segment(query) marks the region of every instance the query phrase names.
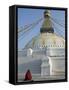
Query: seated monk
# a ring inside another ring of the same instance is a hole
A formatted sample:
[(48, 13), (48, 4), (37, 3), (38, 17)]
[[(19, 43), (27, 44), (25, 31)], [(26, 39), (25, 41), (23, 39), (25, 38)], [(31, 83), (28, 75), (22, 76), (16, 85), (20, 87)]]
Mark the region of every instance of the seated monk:
[(27, 70), (26, 74), (25, 75), (25, 79), (23, 80), (32, 80), (32, 76), (30, 70)]

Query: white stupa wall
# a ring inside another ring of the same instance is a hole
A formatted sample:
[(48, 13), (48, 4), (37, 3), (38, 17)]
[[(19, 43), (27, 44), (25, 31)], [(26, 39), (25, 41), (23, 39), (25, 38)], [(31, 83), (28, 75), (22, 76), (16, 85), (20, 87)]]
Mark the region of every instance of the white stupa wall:
[(42, 67), (41, 70), (41, 76), (44, 76), (42, 77), (46, 76), (50, 76), (50, 66), (44, 66), (46, 67)]
[(50, 69), (49, 58), (45, 56), (44, 56), (41, 61), (42, 61), (41, 66), (41, 76), (44, 76), (42, 77), (46, 76), (50, 76)]
[(51, 57), (52, 69), (52, 75), (56, 75), (57, 73), (60, 74), (65, 73), (65, 57), (63, 56), (61, 57)]
[[(32, 74), (34, 75), (35, 73), (35, 75), (40, 74), (42, 76), (49, 75), (47, 76), (51, 75), (55, 75), (60, 74), (65, 72), (65, 55), (64, 51), (63, 53), (64, 49), (50, 48), (52, 49), (46, 49), (47, 51), (46, 53), (45, 50), (40, 51), (42, 50), (33, 50), (33, 51), (29, 56), (28, 51), (32, 52), (30, 51), (32, 50), (25, 50), (21, 52), (18, 52), (18, 75), (19, 77), (17, 78), (23, 78), (23, 77), (28, 69), (30, 69)], [(43, 62), (42, 57), (44, 57), (44, 54), (46, 56), (47, 54), (49, 58), (50, 59), (45, 61), (45, 59)]]
[(49, 56), (64, 56), (65, 54), (65, 49), (63, 48), (47, 48), (46, 51), (46, 55)]

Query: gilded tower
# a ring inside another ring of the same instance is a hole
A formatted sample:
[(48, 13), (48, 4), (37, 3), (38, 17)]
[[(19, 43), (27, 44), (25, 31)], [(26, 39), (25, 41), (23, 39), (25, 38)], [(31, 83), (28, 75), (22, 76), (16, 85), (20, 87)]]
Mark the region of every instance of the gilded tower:
[(44, 13), (44, 21), (40, 30), (41, 33), (48, 33), (46, 32), (50, 33), (54, 33), (54, 30), (52, 26), (51, 17), (49, 9), (48, 11), (47, 9)]

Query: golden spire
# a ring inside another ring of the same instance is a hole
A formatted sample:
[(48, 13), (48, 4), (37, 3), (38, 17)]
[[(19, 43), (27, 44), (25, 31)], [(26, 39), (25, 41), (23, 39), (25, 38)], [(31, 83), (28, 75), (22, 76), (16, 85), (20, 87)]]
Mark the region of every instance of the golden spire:
[(49, 17), (51, 17), (50, 10), (45, 10), (44, 13), (44, 21), (40, 30), (41, 33), (46, 33), (44, 32), (53, 33), (54, 31), (54, 30), (52, 26), (51, 18)]

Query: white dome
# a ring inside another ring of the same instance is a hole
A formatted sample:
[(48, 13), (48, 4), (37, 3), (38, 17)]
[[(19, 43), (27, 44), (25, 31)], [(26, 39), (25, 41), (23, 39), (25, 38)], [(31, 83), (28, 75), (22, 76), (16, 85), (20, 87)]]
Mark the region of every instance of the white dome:
[(36, 48), (41, 48), (45, 47), (50, 48), (48, 47), (53, 48), (65, 48), (65, 41), (62, 37), (55, 35), (57, 34), (51, 33), (44, 33), (40, 34), (39, 36), (37, 36), (30, 41), (26, 46), (26, 48), (33, 48), (31, 49)]

